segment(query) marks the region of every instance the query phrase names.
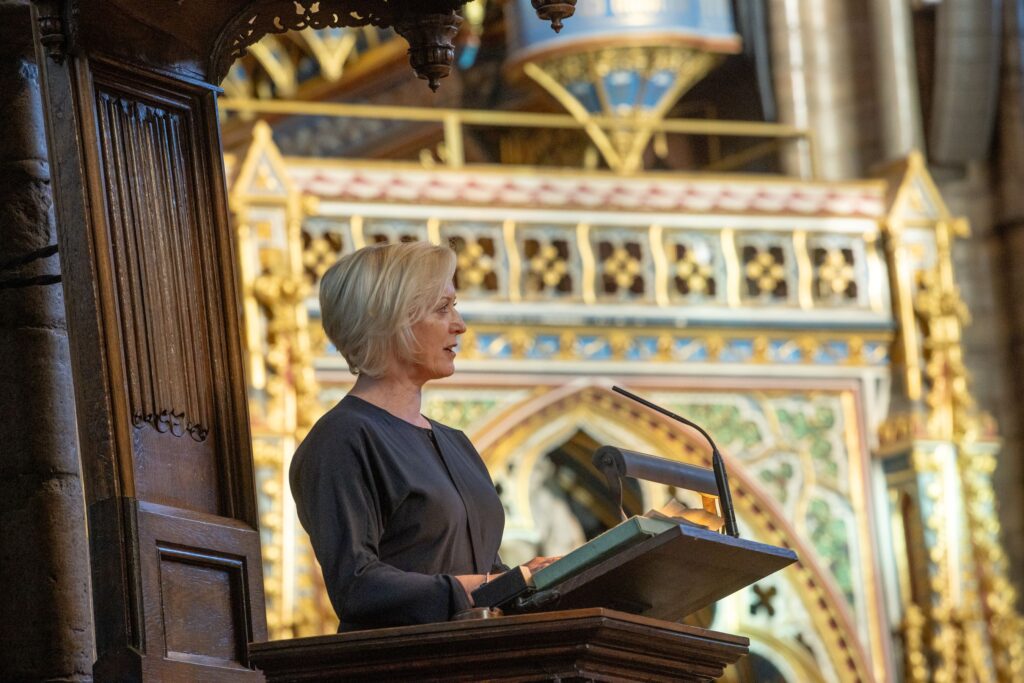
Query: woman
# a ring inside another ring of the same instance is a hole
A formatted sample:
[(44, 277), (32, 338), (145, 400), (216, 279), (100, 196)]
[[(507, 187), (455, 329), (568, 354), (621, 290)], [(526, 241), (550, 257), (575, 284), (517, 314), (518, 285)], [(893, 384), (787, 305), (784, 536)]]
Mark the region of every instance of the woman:
[[(319, 293), (324, 330), (358, 378), (350, 393), (316, 423), (295, 454), (289, 475), (300, 521), (309, 534), (332, 602), (344, 630), (443, 621), (472, 606), (471, 592), (506, 569), (497, 556), (504, 524), (503, 509), (481, 458), (463, 433), (430, 420), (421, 414), (422, 387), (427, 381), (453, 375), (456, 343), (466, 327), (455, 307), (455, 255), (450, 249), (418, 242), (366, 247), (342, 258), (324, 274)], [(536, 558), (527, 565), (533, 572), (549, 563), (549, 558)]]

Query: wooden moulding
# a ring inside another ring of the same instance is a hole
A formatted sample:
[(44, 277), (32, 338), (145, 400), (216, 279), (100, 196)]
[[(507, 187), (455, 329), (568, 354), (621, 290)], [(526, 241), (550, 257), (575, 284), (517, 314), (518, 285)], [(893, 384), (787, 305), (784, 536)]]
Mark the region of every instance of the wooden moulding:
[[(68, 329), (89, 537), (96, 655), (93, 674), (97, 680), (260, 680), (247, 666), (246, 643), (266, 637), (257, 509), (238, 324), (232, 239), (228, 221), (213, 85), (199, 81), (174, 59), (182, 45), (148, 30), (142, 16), (117, 12), (104, 3), (83, 3), (75, 12), (44, 15), (72, 19), (67, 55), (40, 57)], [(146, 45), (132, 45), (132, 36), (148, 36)], [(47, 27), (68, 26), (55, 19)], [(137, 58), (123, 56), (136, 47)]]
[(268, 681), (359, 680), (472, 681), (579, 680), (654, 681), (710, 681), (721, 676), (725, 667), (748, 653), (748, 638), (597, 608), (362, 631), (327, 636), (250, 644), (250, 663), (264, 673)]

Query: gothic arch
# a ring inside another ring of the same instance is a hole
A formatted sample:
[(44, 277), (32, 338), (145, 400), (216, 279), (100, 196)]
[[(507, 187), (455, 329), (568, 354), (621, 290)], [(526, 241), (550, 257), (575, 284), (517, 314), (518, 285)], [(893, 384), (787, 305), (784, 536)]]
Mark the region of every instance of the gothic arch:
[(792, 643), (779, 638), (769, 630), (747, 627), (739, 629), (739, 633), (751, 638), (751, 652), (765, 658), (785, 673), (790, 674), (789, 680), (795, 683), (818, 683), (826, 680), (818, 669), (814, 660), (809, 654), (792, 647)]
[[(534, 464), (545, 453), (577, 430), (584, 429), (592, 434), (625, 436), (630, 446), (647, 448), (653, 454), (706, 467), (711, 467), (709, 450), (694, 430), (649, 411), (612, 392), (607, 386), (590, 383), (575, 383), (531, 398), (482, 428), (474, 437), (483, 458), (492, 472), (498, 473), (514, 456), (522, 464)], [(872, 680), (868, 658), (857, 637), (852, 617), (831, 578), (818, 563), (812, 550), (798, 535), (764, 488), (743, 469), (738, 460), (727, 452), (722, 453), (730, 473), (732, 494), (737, 513), (760, 541), (794, 549), (801, 559), (787, 571), (826, 646), (827, 654), (843, 681)]]

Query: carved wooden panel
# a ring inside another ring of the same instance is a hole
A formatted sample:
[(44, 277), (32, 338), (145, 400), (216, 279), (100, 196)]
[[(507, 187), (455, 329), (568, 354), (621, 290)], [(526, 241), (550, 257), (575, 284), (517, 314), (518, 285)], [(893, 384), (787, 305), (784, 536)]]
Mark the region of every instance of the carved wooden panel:
[(135, 493), (141, 499), (214, 514), (225, 514), (222, 472), (217, 462), (224, 442), (210, 432), (217, 429), (217, 365), (223, 365), (223, 350), (213, 331), (222, 312), (211, 293), (216, 291), (215, 235), (206, 216), (208, 199), (196, 179), (209, 175), (199, 166), (197, 100), (175, 93), (124, 87), (113, 72), (100, 72), (95, 79), (96, 122), (103, 174), (114, 303), (123, 368), (126, 429), (130, 429)]
[(247, 650), (249, 641), (266, 638), (261, 618), (254, 621), (253, 611), (263, 609), (261, 578), (258, 568), (259, 539), (246, 525), (200, 513), (183, 513), (176, 509), (140, 501), (138, 506), (141, 582), (145, 620), (145, 650), (159, 661), (163, 672), (194, 672), (185, 679), (206, 679), (189, 665), (247, 672)]
[(192, 166), (187, 152), (192, 134), (188, 112), (152, 104), (101, 88), (97, 93), (98, 119), (106, 169), (110, 230), (114, 260), (118, 265), (119, 305), (126, 360), (131, 417), (136, 428), (146, 423), (158, 432), (180, 437), (186, 434), (199, 443), (206, 439), (210, 422), (210, 387), (201, 377), (208, 377), (211, 367), (205, 311), (202, 305), (202, 274), (196, 253), (195, 198), (186, 175)]
[[(48, 56), (39, 63), (45, 85), (47, 126), (74, 379), (77, 420), (89, 532), (96, 651), (95, 680), (262, 680), (247, 664), (247, 642), (266, 639), (257, 511), (242, 366), (232, 240), (228, 224), (214, 86), (203, 80), (210, 43), (241, 3), (208, 3), (183, 12), (157, 3), (39, 1), (37, 40)], [(74, 45), (64, 45), (66, 22), (73, 28)]]
[(79, 182), (88, 201), (88, 221), (78, 230), (66, 230), (70, 296), (82, 375), (93, 381), (75, 381), (90, 527), (98, 680), (250, 680), (259, 676), (246, 667), (248, 642), (266, 637), (259, 542), (238, 331), (231, 236), (228, 230), (213, 91), (209, 86), (102, 59), (89, 59), (76, 74), (81, 118), (81, 181), (62, 170), (64, 197)]
[(193, 657), (202, 657), (229, 662), (241, 661), (244, 655), (244, 628), (240, 629), (234, 614), (241, 590), (239, 564), (236, 560), (166, 547), (160, 547), (161, 586), (165, 634), (164, 643), (169, 658), (186, 660)]

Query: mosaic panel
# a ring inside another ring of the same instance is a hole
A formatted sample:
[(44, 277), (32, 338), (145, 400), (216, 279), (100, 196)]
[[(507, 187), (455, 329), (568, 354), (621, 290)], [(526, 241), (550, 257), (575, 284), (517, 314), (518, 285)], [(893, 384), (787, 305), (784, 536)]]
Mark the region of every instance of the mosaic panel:
[(848, 451), (847, 429), (857, 429), (856, 425), (847, 425), (841, 401), (837, 394), (777, 394), (734, 395), (711, 398), (693, 396), (663, 395), (659, 398), (672, 409), (696, 421), (707, 429), (723, 449), (742, 460), (744, 464), (771, 493), (798, 530), (804, 532), (846, 599), (855, 609), (863, 600), (855, 559), (857, 552), (856, 515), (850, 492), (850, 458), (859, 456)]
[(654, 301), (654, 265), (648, 241), (648, 233), (645, 229), (596, 226), (590, 229), (590, 244), (596, 263), (595, 290), (598, 301)]
[(516, 231), (516, 243), (521, 256), (521, 275), (522, 299), (527, 300), (578, 300), (582, 298), (582, 263), (577, 242), (575, 225), (539, 224), (521, 224)]
[(704, 302), (724, 303), (726, 296), (726, 274), (720, 238), (716, 233), (676, 229), (664, 231), (664, 249), (667, 263), (668, 295), (670, 300), (687, 303)]
[(745, 233), (737, 236), (737, 250), (742, 273), (740, 292), (741, 298), (746, 301), (765, 303), (793, 303), (797, 301), (799, 273), (797, 269), (791, 234), (759, 233)]
[(409, 219), (399, 218), (369, 217), (362, 220), (362, 228), (363, 238), (366, 245), (423, 240), (428, 239), (427, 223), (426, 219)]
[(448, 221), (440, 225), (440, 243), (450, 245), (457, 255), (456, 288), (460, 295), (479, 299), (508, 298), (508, 267), (503, 246), (502, 224), (498, 223)]

